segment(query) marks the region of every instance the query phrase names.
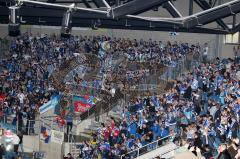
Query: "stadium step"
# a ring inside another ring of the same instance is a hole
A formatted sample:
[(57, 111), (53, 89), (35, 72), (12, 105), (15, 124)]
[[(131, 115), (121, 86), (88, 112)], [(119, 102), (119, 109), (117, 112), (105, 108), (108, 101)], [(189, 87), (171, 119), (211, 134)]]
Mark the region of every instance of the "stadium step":
[(115, 119), (113, 120), (121, 121), (122, 118), (121, 115), (117, 114), (109, 113), (109, 117), (113, 117)]

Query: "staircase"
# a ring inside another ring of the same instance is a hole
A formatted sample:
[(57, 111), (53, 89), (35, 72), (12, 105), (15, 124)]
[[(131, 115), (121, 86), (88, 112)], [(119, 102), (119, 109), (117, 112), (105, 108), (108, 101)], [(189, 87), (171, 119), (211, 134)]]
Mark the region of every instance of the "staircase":
[(96, 104), (85, 112), (81, 114), (77, 117), (76, 118), (80, 119), (80, 123), (75, 123), (72, 131), (73, 133), (72, 135), (68, 136), (66, 136), (65, 141), (72, 140), (76, 142), (80, 142), (85, 140), (89, 140), (92, 136), (92, 133), (95, 133), (96, 131), (100, 126), (100, 122), (95, 122), (95, 118), (98, 117), (100, 118), (102, 122), (104, 122), (111, 119), (110, 118), (110, 117), (114, 117), (115, 119), (120, 121), (121, 116), (120, 116), (119, 112), (120, 108), (116, 108), (114, 107), (119, 106), (123, 98), (123, 94), (121, 93), (119, 89), (117, 89), (114, 97), (107, 95), (103, 96), (102, 100), (97, 102)]
[(97, 116), (98, 116), (104, 113), (109, 111), (114, 108), (116, 104), (117, 104), (119, 100), (121, 100), (124, 96), (120, 90), (121, 89), (117, 89), (115, 93), (114, 97), (106, 96), (103, 97), (102, 100), (96, 103), (95, 106), (91, 107), (88, 111), (81, 114), (80, 117), (81, 120), (84, 120), (90, 117)]

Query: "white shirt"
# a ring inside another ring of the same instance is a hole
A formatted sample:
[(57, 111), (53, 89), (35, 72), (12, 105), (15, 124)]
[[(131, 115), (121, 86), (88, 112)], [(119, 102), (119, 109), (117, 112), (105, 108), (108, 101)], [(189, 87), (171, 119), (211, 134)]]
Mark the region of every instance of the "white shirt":
[(21, 93), (17, 95), (20, 101), (20, 103), (24, 103), (25, 95), (22, 93)]
[(17, 145), (18, 145), (20, 141), (19, 137), (15, 134), (14, 133), (13, 138), (12, 144)]
[(198, 88), (198, 81), (195, 79), (194, 79), (191, 85), (191, 87), (194, 91), (195, 90)]
[(207, 45), (204, 49), (203, 55), (207, 55), (208, 53), (208, 49)]

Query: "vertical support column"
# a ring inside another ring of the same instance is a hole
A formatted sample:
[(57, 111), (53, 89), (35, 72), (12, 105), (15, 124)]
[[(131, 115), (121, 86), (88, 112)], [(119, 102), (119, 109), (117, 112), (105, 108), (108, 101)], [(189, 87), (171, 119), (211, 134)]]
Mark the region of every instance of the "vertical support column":
[(193, 13), (193, 0), (189, 0), (189, 15), (192, 15)]
[(234, 14), (233, 17), (233, 22), (232, 27), (233, 29), (236, 25), (236, 14)]

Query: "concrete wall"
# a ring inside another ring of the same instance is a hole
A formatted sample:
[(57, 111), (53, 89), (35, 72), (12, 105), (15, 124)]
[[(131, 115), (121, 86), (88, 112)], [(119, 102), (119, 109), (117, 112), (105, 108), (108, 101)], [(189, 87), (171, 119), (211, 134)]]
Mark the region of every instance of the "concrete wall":
[(221, 58), (225, 58), (234, 57), (233, 48), (234, 46), (238, 46), (236, 45), (224, 45), (223, 43), (222, 47), (223, 45), (222, 50), (222, 54)]
[(63, 150), (62, 145), (55, 143), (52, 142), (48, 143), (44, 143), (44, 142), (39, 140), (39, 136), (24, 136), (23, 141), (23, 145), (25, 153), (26, 152), (30, 152), (30, 153), (34, 151), (39, 152), (46, 152), (46, 158), (44, 159), (61, 159), (63, 154)]
[[(210, 41), (215, 40), (215, 35), (201, 34), (181, 33), (175, 38), (170, 38), (169, 33), (170, 32), (150, 31), (146, 31), (128, 30), (110, 29), (106, 29), (92, 30), (88, 28), (73, 28), (72, 30), (72, 34), (85, 36), (86, 35), (107, 35), (113, 37), (118, 37), (134, 39), (148, 39), (150, 38), (154, 40), (171, 41), (178, 41), (194, 43), (201, 42), (206, 42)], [(52, 27), (42, 26), (21, 26), (21, 29), (22, 33), (26, 32), (26, 31), (34, 33), (47, 34), (54, 34), (52, 33), (59, 34), (60, 32), (60, 27), (56, 27), (50, 26)], [(0, 36), (3, 37), (7, 36), (7, 30), (6, 26), (1, 25), (0, 28)]]
[(47, 144), (42, 142), (40, 142), (40, 151), (45, 152), (46, 152), (46, 158), (44, 159), (59, 159), (63, 158), (63, 154), (64, 155), (62, 151), (63, 151), (62, 146), (62, 145), (55, 143), (51, 142)]
[(23, 144), (24, 152), (28, 152), (39, 151), (39, 145), (40, 147), (39, 143), (40, 144), (39, 136), (32, 136), (24, 135), (23, 138)]

